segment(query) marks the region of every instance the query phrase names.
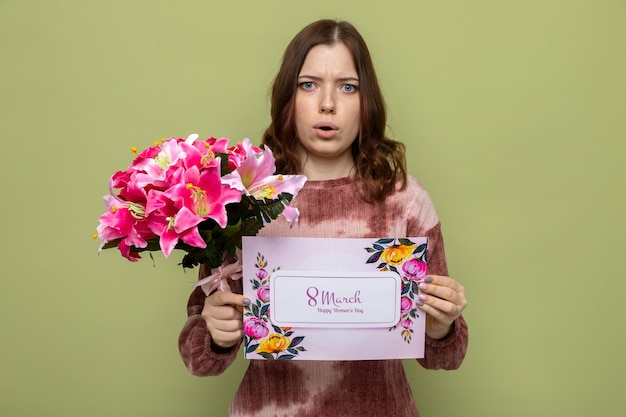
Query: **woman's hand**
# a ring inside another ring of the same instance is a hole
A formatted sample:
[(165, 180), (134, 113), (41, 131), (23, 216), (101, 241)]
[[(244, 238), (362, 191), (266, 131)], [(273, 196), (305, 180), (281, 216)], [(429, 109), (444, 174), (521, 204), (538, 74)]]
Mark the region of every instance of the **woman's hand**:
[(419, 308), (426, 313), (426, 334), (433, 339), (441, 339), (445, 337), (450, 333), (452, 324), (461, 314), (467, 305), (464, 286), (448, 276), (430, 275), (419, 285), (420, 292), (419, 299), (423, 304)]
[(202, 316), (205, 321), (211, 336), (212, 342), (215, 346), (226, 349), (231, 347), (240, 342), (243, 336), (243, 306), (250, 302), (249, 299), (245, 298), (241, 295), (230, 292), (222, 291), (218, 290), (206, 298), (202, 312)]

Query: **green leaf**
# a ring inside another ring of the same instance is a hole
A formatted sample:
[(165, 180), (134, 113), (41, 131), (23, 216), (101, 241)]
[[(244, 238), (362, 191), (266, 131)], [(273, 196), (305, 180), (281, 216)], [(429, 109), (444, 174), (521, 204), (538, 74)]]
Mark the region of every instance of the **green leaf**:
[(201, 236), (205, 242), (212, 240), (212, 230), (204, 230), (200, 228), (200, 226), (199, 225), (198, 229)]
[(235, 224), (231, 225), (227, 225), (223, 230), (223, 236), (228, 237), (237, 236), (241, 228), (242, 224), (241, 220), (240, 220)]
[(367, 263), (373, 263), (377, 262), (380, 258), (382, 252), (375, 252), (374, 254), (370, 256), (366, 262)]
[(295, 347), (297, 346), (304, 340), (305, 336), (301, 336), (293, 338), (291, 342), (290, 347)]
[(220, 167), (221, 175), (223, 176), (231, 172), (232, 172), (229, 165), (228, 154), (224, 153), (217, 152), (216, 151), (215, 156), (220, 158), (220, 163), (221, 163)]
[(111, 240), (106, 243), (102, 248), (104, 249), (108, 249), (115, 248), (118, 246), (122, 239), (121, 238), (119, 239)]
[(270, 306), (270, 304), (268, 303), (262, 307), (260, 312), (261, 316), (266, 316), (267, 314), (267, 312)]
[(239, 235), (244, 236), (253, 236), (257, 235), (259, 231), (263, 228), (263, 224), (256, 218), (249, 218), (245, 219), (241, 226)]
[(376, 241), (375, 243), (380, 244), (382, 245), (387, 244), (394, 242), (394, 239), (392, 238), (384, 238)]
[(426, 250), (427, 246), (427, 244), (420, 244), (413, 252), (413, 254), (417, 254), (422, 252)]
[(408, 239), (404, 238), (397, 239), (401, 245), (407, 246), (411, 246), (415, 244), (415, 243)]

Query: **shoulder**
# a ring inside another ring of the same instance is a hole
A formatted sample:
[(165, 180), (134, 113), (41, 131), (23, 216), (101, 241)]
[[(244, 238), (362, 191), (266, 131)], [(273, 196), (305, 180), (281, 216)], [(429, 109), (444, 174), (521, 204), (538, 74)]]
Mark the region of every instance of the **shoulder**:
[(419, 193), (427, 193), (426, 188), (414, 177), (410, 175), (407, 175), (407, 179), (406, 188), (407, 190), (412, 191)]
[(406, 186), (402, 189), (400, 184), (397, 185), (396, 192), (391, 196), (402, 199), (409, 200), (420, 205), (433, 206), (432, 200), (425, 186), (420, 183), (414, 176), (407, 176)]
[(399, 184), (396, 192), (389, 197), (388, 201), (397, 207), (401, 207), (406, 212), (409, 222), (421, 225), (420, 229), (428, 229), (437, 225), (439, 221), (433, 202), (425, 186), (412, 176), (407, 176), (406, 188), (402, 189)]

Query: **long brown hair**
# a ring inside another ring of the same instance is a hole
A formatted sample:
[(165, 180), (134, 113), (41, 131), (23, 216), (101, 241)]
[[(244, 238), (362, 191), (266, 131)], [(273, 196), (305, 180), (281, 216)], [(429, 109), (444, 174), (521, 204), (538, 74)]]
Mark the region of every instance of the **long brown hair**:
[(302, 162), (297, 151), (296, 132), (294, 116), (295, 110), (295, 94), (298, 83), (298, 76), (309, 50), (318, 45), (332, 45), (342, 42), (349, 50), (353, 58), (359, 79), (361, 124), (358, 138), (353, 142), (351, 150), (355, 162), (357, 182), (361, 196), (367, 201), (382, 201), (395, 190), (398, 182), (402, 190), (406, 185), (407, 178), (406, 167), (405, 148), (402, 143), (388, 138), (385, 134), (387, 117), (385, 105), (368, 48), (360, 34), (353, 25), (347, 22), (324, 19), (308, 25), (295, 36), (285, 50), (280, 68), (274, 80), (271, 92), (271, 123), (264, 133), (263, 142), (271, 148), (275, 157), (278, 171), (288, 174), (300, 174)]

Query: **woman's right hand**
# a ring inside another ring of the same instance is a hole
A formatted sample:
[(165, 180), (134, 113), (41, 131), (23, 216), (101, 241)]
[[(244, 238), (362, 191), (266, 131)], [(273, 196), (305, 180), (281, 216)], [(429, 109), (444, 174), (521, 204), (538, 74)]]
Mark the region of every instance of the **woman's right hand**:
[(250, 302), (249, 299), (239, 294), (219, 290), (205, 298), (202, 316), (211, 335), (212, 342), (215, 346), (226, 349), (231, 347), (240, 342), (243, 336), (243, 306)]

